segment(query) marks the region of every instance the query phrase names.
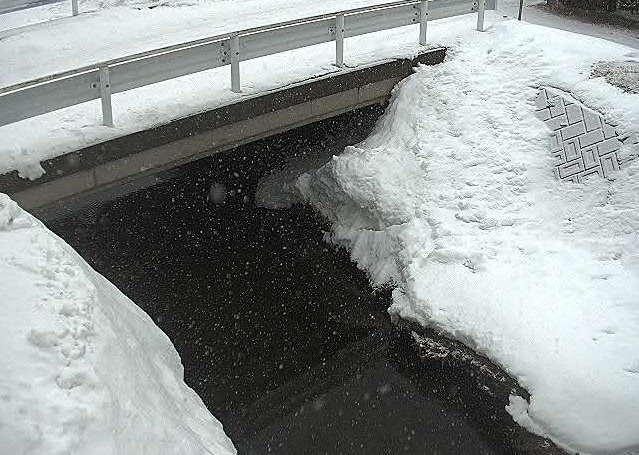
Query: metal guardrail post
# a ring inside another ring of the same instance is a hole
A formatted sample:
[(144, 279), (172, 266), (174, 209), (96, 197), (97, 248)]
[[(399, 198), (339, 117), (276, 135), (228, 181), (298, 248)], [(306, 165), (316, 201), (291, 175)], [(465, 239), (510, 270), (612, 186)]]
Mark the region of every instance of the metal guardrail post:
[(111, 96), (111, 89), (109, 73), (109, 66), (105, 66), (99, 68), (100, 91), (101, 103), (102, 107), (103, 125), (111, 127), (114, 127), (113, 118)]
[(79, 13), (79, 11), (78, 0), (72, 0), (72, 14), (73, 16), (77, 16)]
[(336, 43), (336, 61), (335, 63), (337, 67), (342, 68), (344, 65), (344, 48), (345, 26), (345, 20), (343, 14), (338, 14), (336, 17), (335, 27)]
[(240, 80), (239, 39), (239, 34), (232, 34), (230, 37), (231, 68), (231, 90), (236, 93), (241, 93)]
[(420, 26), (419, 45), (426, 45), (427, 39), (427, 30), (428, 8), (428, 0), (422, 0), (420, 6)]
[[(522, 20), (522, 16), (524, 4), (524, 0), (520, 0), (519, 4), (518, 15), (518, 20), (520, 21)], [(497, 9), (497, 5), (496, 4), (495, 9)]]
[(477, 30), (483, 32), (484, 30), (484, 26), (485, 4), (485, 0), (478, 0), (478, 9), (477, 26)]

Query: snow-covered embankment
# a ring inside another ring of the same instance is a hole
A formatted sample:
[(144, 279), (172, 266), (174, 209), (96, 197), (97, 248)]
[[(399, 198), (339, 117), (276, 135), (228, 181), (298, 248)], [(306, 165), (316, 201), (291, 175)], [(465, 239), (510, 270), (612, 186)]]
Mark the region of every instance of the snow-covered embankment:
[(559, 87), (604, 116), (622, 134), (639, 131), (639, 95), (624, 93), (601, 78), (589, 79), (592, 63), (611, 60), (639, 60), (637, 51), (594, 38), (508, 21), (495, 24), (483, 35), (460, 28), (436, 29), (432, 40), (449, 46), (448, 60), (439, 66), (418, 68), (417, 73), (400, 84), (388, 110), (368, 139), (343, 153), (318, 170), (299, 177), (296, 186), (303, 197), (334, 223), (329, 240), (350, 249), (352, 257), (377, 285), (392, 282), (396, 287), (390, 312), (441, 331), (494, 360), (531, 393), (530, 405), (514, 395), (508, 408), (516, 421), (568, 450), (588, 454), (639, 454), (639, 161), (630, 159), (639, 152), (628, 140), (619, 152), (626, 165), (610, 180), (594, 177), (585, 184), (562, 183), (554, 178), (548, 128), (535, 116), (535, 99), (541, 86)]
[(168, 338), (145, 313), (108, 281), (92, 269), (65, 243), (0, 192), (0, 307), (2, 311), (0, 333), (0, 452), (8, 454), (89, 454), (93, 455), (134, 454), (235, 454), (235, 449), (224, 433), (221, 425), (208, 411), (198, 396), (183, 382), (183, 369), (178, 355)]

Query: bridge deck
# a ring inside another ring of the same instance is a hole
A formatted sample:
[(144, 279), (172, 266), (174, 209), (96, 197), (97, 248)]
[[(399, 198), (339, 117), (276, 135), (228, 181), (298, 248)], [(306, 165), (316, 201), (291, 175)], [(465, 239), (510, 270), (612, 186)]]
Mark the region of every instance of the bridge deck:
[(0, 176), (0, 192), (8, 193), (26, 208), (38, 208), (84, 193), (102, 190), (138, 179), (278, 133), (370, 105), (386, 101), (397, 82), (410, 75), (417, 63), (436, 64), (443, 62), (446, 49), (435, 49), (424, 52), (412, 60), (406, 59), (394, 60), (343, 71), (256, 96), (243, 98), (238, 102), (184, 118), (151, 129), (138, 132), (94, 145), (43, 162), (44, 176), (34, 181), (21, 179), (16, 172)]

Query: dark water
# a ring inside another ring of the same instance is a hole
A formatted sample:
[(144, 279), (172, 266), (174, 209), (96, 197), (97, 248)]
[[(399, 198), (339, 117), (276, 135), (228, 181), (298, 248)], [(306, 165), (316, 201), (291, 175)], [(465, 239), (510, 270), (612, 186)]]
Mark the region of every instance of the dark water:
[[(143, 308), (172, 340), (184, 363), (186, 381), (220, 420), (240, 453), (323, 454), (481, 454), (504, 453), (473, 418), (452, 392), (420, 383), (406, 371), (407, 355), (391, 327), (386, 311), (390, 297), (388, 291), (372, 291), (366, 276), (351, 263), (347, 253), (323, 242), (324, 223), (307, 206), (275, 211), (256, 207), (253, 198), (258, 179), (286, 161), (287, 157), (333, 147), (337, 153), (348, 143), (355, 143), (369, 133), (380, 108), (372, 108), (266, 140), (183, 167), (160, 184), (111, 201), (97, 202), (44, 222), (79, 251), (85, 259)], [(228, 194), (224, 204), (212, 204), (209, 197), (212, 184), (224, 184)]]

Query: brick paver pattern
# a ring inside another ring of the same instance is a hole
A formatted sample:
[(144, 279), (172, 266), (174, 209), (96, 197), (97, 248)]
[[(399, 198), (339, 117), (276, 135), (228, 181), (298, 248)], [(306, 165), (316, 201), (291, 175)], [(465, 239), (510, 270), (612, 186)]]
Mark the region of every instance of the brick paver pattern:
[(557, 178), (564, 181), (581, 182), (591, 176), (598, 175), (605, 178), (610, 177), (612, 172), (620, 169), (620, 161), (617, 152), (622, 145), (614, 128), (605, 122), (599, 114), (584, 106), (578, 104), (546, 88), (542, 88), (536, 100), (536, 115), (551, 129), (551, 152), (556, 160), (554, 173)]

